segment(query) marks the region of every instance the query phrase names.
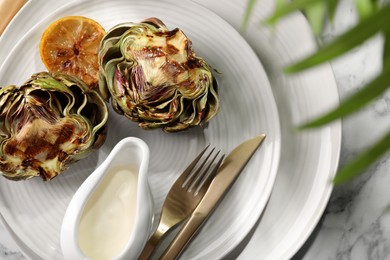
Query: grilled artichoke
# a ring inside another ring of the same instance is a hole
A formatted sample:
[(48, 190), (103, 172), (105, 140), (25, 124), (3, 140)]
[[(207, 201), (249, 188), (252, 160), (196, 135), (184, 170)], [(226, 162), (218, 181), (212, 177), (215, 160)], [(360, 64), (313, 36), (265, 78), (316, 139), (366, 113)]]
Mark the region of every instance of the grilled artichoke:
[(108, 31), (101, 43), (99, 55), (99, 85), (100, 91), (107, 101), (110, 97), (114, 110), (134, 121), (139, 122), (139, 126), (146, 129), (161, 128), (168, 132), (174, 132), (186, 129), (190, 127), (203, 124), (208, 121), (217, 113), (219, 106), (219, 100), (216, 82), (207, 63), (195, 54), (191, 42), (181, 30), (177, 28), (170, 31), (158, 18), (150, 18), (142, 22), (119, 24)]
[(2, 175), (9, 179), (16, 180), (27, 179), (38, 175), (45, 180), (50, 180), (68, 167), (71, 163), (83, 158), (102, 145), (105, 139), (108, 110), (105, 100), (95, 91), (89, 90), (85, 83), (78, 79), (64, 74), (51, 74), (44, 72), (34, 75), (20, 87), (12, 85), (0, 89), (0, 170)]

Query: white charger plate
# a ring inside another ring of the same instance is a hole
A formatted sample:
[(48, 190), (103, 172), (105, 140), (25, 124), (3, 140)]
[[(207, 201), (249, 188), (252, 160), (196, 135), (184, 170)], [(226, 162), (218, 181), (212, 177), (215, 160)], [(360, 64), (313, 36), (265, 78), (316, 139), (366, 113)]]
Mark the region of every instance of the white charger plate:
[[(212, 12), (192, 2), (156, 1), (151, 0), (141, 1), (118, 0), (112, 1), (97, 0), (93, 1), (77, 1), (62, 7), (44, 19), (18, 40), (5, 60), (0, 66), (0, 85), (21, 84), (33, 73), (45, 70), (39, 58), (39, 41), (43, 32), (51, 22), (65, 15), (83, 15), (96, 20), (108, 29), (119, 23), (129, 21), (140, 21), (148, 17), (154, 16), (163, 20), (169, 28), (180, 27), (193, 42), (195, 50), (214, 68), (221, 72), (217, 77), (221, 99), (221, 110), (205, 129), (195, 128), (183, 133), (169, 134), (158, 131), (147, 131), (139, 129), (136, 124), (112, 112), (109, 124), (109, 132), (106, 143), (99, 151), (74, 165), (67, 171), (48, 183), (44, 183), (38, 178), (29, 181), (15, 182), (0, 178), (0, 212), (5, 220), (6, 225), (23, 245), (25, 254), (31, 258), (58, 259), (62, 257), (59, 245), (59, 234), (62, 218), (68, 203), (77, 188), (93, 169), (102, 162), (114, 145), (122, 138), (128, 136), (136, 136), (146, 141), (151, 151), (150, 179), (155, 200), (157, 214), (169, 188), (179, 173), (206, 143), (210, 143), (227, 152), (243, 141), (261, 133), (267, 133), (267, 139), (260, 151), (256, 154), (226, 198), (182, 257), (186, 259), (214, 259), (224, 256), (235, 248), (253, 227), (263, 210), (269, 197), (276, 175), (280, 154), (280, 130), (278, 112), (267, 76), (257, 56), (238, 32), (222, 19)], [(29, 16), (34, 15), (34, 2), (30, 2), (21, 12)], [(24, 15), (19, 14), (9, 28), (23, 22)], [(1, 40), (0, 45), (7, 41), (7, 34), (12, 36), (12, 29), (8, 29)]]
[[(274, 0), (262, 0), (256, 5), (250, 21), (250, 28), (242, 35), (252, 47), (263, 63), (271, 82), (278, 106), (282, 130), (282, 145), (280, 165), (271, 198), (260, 222), (253, 231), (229, 256), (241, 259), (290, 259), (304, 243), (318, 222), (328, 201), (332, 189), (329, 180), (334, 176), (338, 163), (341, 139), (341, 123), (337, 122), (322, 129), (298, 133), (290, 130), (298, 123), (325, 111), (338, 104), (338, 93), (330, 65), (325, 65), (292, 77), (287, 77), (279, 70), (284, 65), (290, 63), (312, 52), (316, 47), (315, 40), (305, 19), (300, 13), (291, 15), (277, 26), (271, 33), (265, 27), (261, 25), (261, 21), (271, 13), (274, 5)], [(34, 24), (59, 7), (69, 4), (66, 0), (51, 1), (37, 0), (29, 0), (27, 4), (10, 24), (0, 39), (0, 60), (4, 60), (14, 43), (20, 39), (31, 27), (25, 24)], [(230, 23), (233, 27), (239, 30), (246, 5), (246, 1), (236, 0), (193, 0), (208, 8)], [(31, 249), (20, 240), (10, 228), (6, 226), (10, 233), (26, 256), (37, 259)]]

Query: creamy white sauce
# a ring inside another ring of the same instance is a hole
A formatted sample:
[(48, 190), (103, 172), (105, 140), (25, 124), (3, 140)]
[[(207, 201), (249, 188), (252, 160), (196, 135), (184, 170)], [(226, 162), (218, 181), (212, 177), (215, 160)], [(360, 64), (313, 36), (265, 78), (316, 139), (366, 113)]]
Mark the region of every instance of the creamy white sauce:
[(80, 247), (84, 254), (92, 259), (97, 260), (113, 259), (120, 254), (128, 242), (133, 226), (135, 216), (137, 185), (138, 174), (131, 169), (117, 168), (112, 168), (106, 175), (93, 192), (82, 213), (78, 229), (78, 238)]

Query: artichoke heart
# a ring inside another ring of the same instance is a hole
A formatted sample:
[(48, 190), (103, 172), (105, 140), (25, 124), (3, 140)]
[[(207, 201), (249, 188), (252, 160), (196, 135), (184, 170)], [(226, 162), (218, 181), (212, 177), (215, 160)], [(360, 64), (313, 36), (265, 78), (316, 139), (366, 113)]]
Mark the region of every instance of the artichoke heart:
[(219, 100), (216, 81), (211, 72), (210, 68), (204, 59), (197, 56), (192, 47), (192, 43), (181, 30), (177, 28), (170, 31), (163, 22), (156, 18), (150, 18), (138, 23), (125, 23), (117, 25), (108, 31), (101, 43), (99, 55), (99, 88), (102, 95), (107, 101), (111, 98), (111, 103), (115, 111), (138, 123), (140, 127), (147, 129), (160, 128), (168, 132), (180, 131), (194, 126), (201, 125), (210, 120), (217, 112), (219, 108)]
[(28, 179), (32, 177), (39, 176), (46, 180), (50, 180), (67, 168), (73, 162), (85, 157), (104, 143), (106, 132), (106, 124), (108, 117), (108, 109), (105, 100), (95, 91), (89, 89), (86, 84), (77, 78), (63, 74), (53, 74), (42, 72), (34, 75), (20, 87), (12, 85), (0, 88), (0, 174), (9, 179), (14, 180)]

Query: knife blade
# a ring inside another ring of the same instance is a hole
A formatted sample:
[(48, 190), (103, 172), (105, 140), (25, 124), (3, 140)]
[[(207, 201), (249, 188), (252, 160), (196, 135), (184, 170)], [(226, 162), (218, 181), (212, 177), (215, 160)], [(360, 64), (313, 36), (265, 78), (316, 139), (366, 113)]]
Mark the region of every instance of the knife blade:
[(266, 136), (263, 134), (244, 142), (237, 147), (228, 155), (223, 163), (218, 170), (206, 193), (194, 211), (164, 252), (160, 258), (162, 260), (168, 260), (177, 259), (183, 251), (188, 245), (214, 210), (222, 200), (224, 196), (240, 174), (257, 149), (263, 142)]

